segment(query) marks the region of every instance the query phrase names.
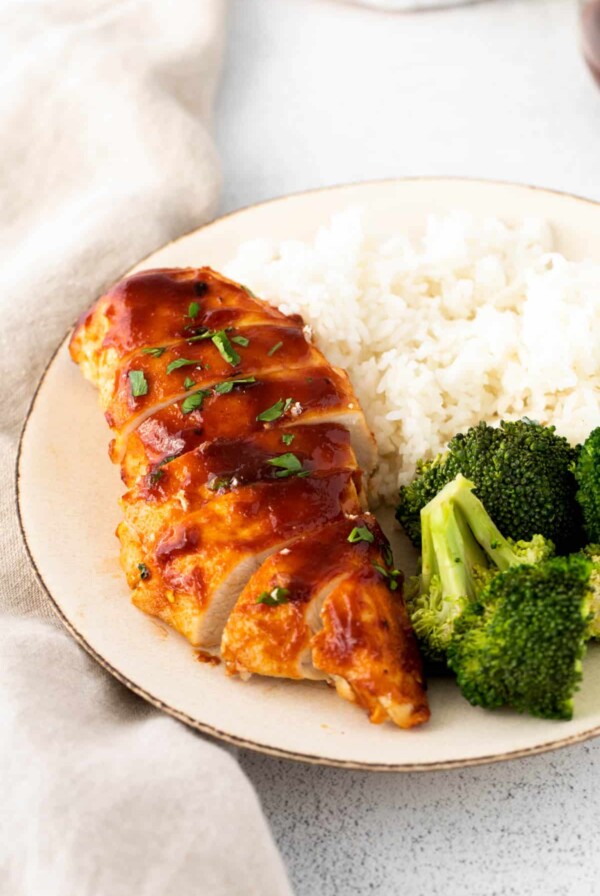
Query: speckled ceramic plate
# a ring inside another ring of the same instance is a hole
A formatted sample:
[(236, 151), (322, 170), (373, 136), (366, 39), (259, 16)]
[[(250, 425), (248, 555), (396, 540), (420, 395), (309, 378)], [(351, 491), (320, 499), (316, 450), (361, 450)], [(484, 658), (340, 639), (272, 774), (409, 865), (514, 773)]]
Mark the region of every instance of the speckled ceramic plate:
[[(313, 762), (368, 769), (421, 770), (452, 767), (523, 756), (583, 740), (600, 733), (600, 650), (591, 650), (586, 661), (584, 687), (577, 697), (575, 716), (571, 722), (545, 722), (506, 712), (489, 713), (467, 705), (450, 679), (430, 681), (431, 723), (407, 733), (389, 725), (371, 726), (362, 711), (340, 700), (326, 685), (255, 678), (246, 683), (226, 678), (222, 668), (199, 664), (190, 645), (172, 631), (133, 608), (118, 560), (118, 545), (114, 533), (120, 515), (117, 500), (122, 488), (118, 470), (107, 460), (108, 433), (93, 390), (70, 361), (65, 341), (54, 355), (37, 390), (22, 437), (18, 468), (19, 505), (24, 536), (40, 579), (61, 618), (78, 642), (120, 681), (159, 708), (206, 733), (255, 750)], [(560, 249), (573, 259), (591, 256), (600, 261), (600, 204), (524, 186), (448, 179), (418, 179), (357, 184), (291, 196), (233, 213), (180, 239), (146, 258), (139, 267), (210, 265), (218, 270), (235, 252), (239, 242), (259, 235), (306, 239), (335, 211), (356, 203), (366, 208), (366, 226), (377, 235), (400, 229), (418, 232), (429, 213), (462, 208), (507, 219), (542, 215), (554, 226)], [(408, 565), (413, 558), (394, 533), (396, 547)], [(95, 299), (82, 295), (82, 309)]]

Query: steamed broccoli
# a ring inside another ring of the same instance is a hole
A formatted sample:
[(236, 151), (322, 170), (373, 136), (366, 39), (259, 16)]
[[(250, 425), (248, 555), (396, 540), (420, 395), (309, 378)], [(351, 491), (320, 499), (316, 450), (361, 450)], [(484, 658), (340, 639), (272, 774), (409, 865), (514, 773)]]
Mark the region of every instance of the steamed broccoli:
[(516, 566), (494, 577), (478, 599), (469, 604), (456, 622), (447, 655), (448, 665), (455, 674), (463, 695), (472, 704), (491, 709), (506, 705), (542, 718), (568, 719), (572, 717), (573, 697), (581, 679), (585, 643), (590, 634), (593, 562), (580, 554), (569, 557), (557, 557), (535, 565)]
[(579, 488), (575, 496), (582, 510), (584, 529), (590, 542), (600, 542), (600, 427), (594, 429), (581, 447), (578, 457), (572, 467)]
[(571, 447), (566, 439), (557, 435), (553, 426), (545, 426), (525, 419), (517, 422), (501, 422), (497, 428), (482, 422), (464, 434), (458, 434), (449, 442), (446, 452), (427, 462), (419, 462), (414, 481), (401, 489), (396, 516), (415, 545), (421, 544), (420, 512), (459, 472), (475, 483), (475, 490), (489, 514), (504, 536), (519, 540), (529, 540), (536, 534), (552, 540), (560, 552), (575, 550), (582, 544), (581, 513), (575, 497), (577, 484), (571, 468), (577, 458), (577, 449)]
[(499, 572), (524, 563), (537, 563), (553, 554), (553, 544), (538, 534), (528, 542), (505, 539), (494, 524), (480, 500), (474, 495), (472, 483), (459, 474), (455, 479), (444, 487), (421, 511), (422, 533), (422, 552), (420, 576), (410, 581), (406, 596), (409, 613), (416, 634), (427, 656), (435, 660), (443, 660), (452, 638), (457, 619)]

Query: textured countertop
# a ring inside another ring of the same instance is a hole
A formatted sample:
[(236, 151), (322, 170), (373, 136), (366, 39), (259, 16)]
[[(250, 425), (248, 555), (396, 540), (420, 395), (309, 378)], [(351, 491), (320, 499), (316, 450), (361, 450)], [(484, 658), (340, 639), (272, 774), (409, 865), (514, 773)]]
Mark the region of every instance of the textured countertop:
[[(527, 182), (600, 199), (600, 94), (579, 57), (575, 3), (570, 0), (492, 0), (460, 9), (406, 15), (381, 13), (330, 0), (232, 0), (224, 75), (217, 108), (217, 137), (224, 175), (222, 212), (282, 194), (330, 184), (403, 175), (461, 175)], [(596, 843), (600, 822), (600, 740), (541, 756), (495, 765), (445, 772), (385, 775), (308, 766), (241, 752), (242, 765), (256, 787), (299, 896), (331, 896), (370, 893), (410, 896), (559, 896), (586, 896), (599, 892), (600, 859)]]

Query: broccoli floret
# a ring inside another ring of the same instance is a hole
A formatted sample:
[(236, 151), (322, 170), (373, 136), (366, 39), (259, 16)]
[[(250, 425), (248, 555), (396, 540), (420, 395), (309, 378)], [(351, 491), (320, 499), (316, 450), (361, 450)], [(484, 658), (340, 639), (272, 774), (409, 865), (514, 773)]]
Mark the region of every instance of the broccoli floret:
[(417, 548), (421, 543), (420, 511), (449, 482), (460, 472), (475, 484), (475, 491), (493, 520), (505, 537), (529, 541), (537, 534), (552, 540), (560, 553), (576, 550), (582, 545), (581, 512), (575, 497), (577, 485), (572, 469), (578, 453), (564, 438), (557, 435), (553, 426), (545, 426), (525, 419), (517, 422), (501, 422), (497, 428), (482, 422), (464, 434), (458, 434), (449, 442), (446, 452), (429, 461), (418, 463), (415, 479), (401, 490), (396, 516)]
[(600, 542), (600, 427), (594, 429), (581, 447), (577, 460), (573, 465), (573, 470), (578, 486), (576, 497), (582, 510), (584, 529), (589, 541), (595, 543)]
[(462, 693), (471, 704), (487, 708), (510, 706), (518, 711), (549, 719), (571, 719), (573, 709), (573, 697), (581, 679), (585, 643), (590, 634), (591, 582), (594, 566), (593, 562), (581, 555), (551, 559), (539, 564), (516, 566), (495, 576), (475, 601), (467, 605), (455, 624), (447, 655), (448, 665), (455, 674)]
[(456, 621), (469, 605), (499, 572), (524, 563), (537, 563), (553, 554), (553, 544), (541, 536), (536, 536), (528, 542), (522, 541), (514, 542), (503, 537), (480, 501), (473, 492), (474, 484), (460, 474), (442, 489), (421, 511), (422, 535), (422, 554), (420, 575), (409, 582), (406, 595), (407, 604), (413, 627), (426, 655), (432, 660), (443, 660), (452, 638)]

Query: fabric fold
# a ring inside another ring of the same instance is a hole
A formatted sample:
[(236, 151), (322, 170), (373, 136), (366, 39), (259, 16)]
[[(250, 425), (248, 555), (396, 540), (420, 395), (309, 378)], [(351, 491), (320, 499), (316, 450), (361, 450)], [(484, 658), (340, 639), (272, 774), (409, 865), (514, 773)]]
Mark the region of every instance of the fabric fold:
[[(15, 505), (14, 470), (19, 433), (35, 386), (54, 348), (82, 309), (133, 264), (164, 243), (210, 219), (218, 207), (219, 167), (209, 129), (224, 40), (226, 8), (225, 0), (182, 0), (176, 6), (155, 0), (41, 0), (31, 3), (9, 0), (0, 9), (0, 131), (2, 138), (0, 253), (4, 283), (0, 299), (0, 403), (0, 614), (0, 765), (5, 783), (0, 824), (0, 888), (13, 896), (63, 896), (68, 893), (152, 896), (167, 892), (213, 896), (288, 896), (289, 884), (255, 794), (235, 760), (235, 749), (216, 746), (135, 698), (83, 653), (62, 629), (34, 576), (21, 540)], [(48, 520), (49, 538), (60, 537), (60, 520)], [(69, 440), (77, 451), (77, 419)]]

